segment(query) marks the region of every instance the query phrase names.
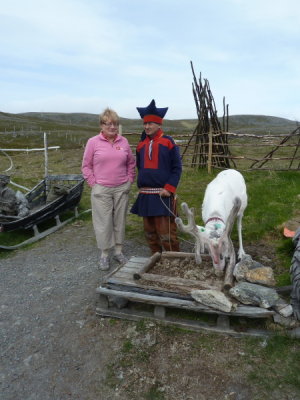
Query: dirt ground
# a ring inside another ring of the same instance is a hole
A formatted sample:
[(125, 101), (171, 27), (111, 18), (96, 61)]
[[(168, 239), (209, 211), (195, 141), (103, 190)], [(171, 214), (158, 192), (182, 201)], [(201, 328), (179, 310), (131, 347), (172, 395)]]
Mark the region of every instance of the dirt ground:
[[(127, 400), (153, 399), (162, 400), (228, 400), (299, 399), (300, 395), (283, 383), (274, 390), (259, 386), (249, 378), (252, 363), (261, 362), (245, 351), (246, 340), (226, 336), (185, 331), (163, 326), (149, 321), (135, 322), (100, 317), (95, 314), (98, 298), (95, 289), (99, 285), (104, 273), (98, 270), (96, 263), (97, 253), (94, 237), (90, 222), (77, 221), (28, 248), (15, 251), (4, 259), (0, 259), (1, 275), (0, 287), (1, 309), (1, 334), (0, 399), (5, 400), (112, 400), (116, 399)], [(149, 256), (148, 248), (142, 243), (126, 240), (125, 251), (126, 256)], [(265, 338), (256, 341), (254, 346), (265, 346)]]

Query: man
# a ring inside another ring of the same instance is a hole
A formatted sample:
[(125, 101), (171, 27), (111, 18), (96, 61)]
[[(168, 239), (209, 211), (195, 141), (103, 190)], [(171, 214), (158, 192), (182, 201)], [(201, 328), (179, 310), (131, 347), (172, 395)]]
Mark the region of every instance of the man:
[(154, 100), (146, 107), (136, 107), (144, 123), (144, 130), (140, 141), (136, 150), (136, 160), (138, 171), (138, 176), (137, 183), (139, 190), (138, 196), (130, 212), (143, 217), (145, 236), (152, 253), (166, 251), (179, 251), (179, 242), (177, 236), (177, 227), (175, 221), (176, 213), (175, 192), (181, 176), (182, 168), (181, 158), (178, 147), (170, 136), (164, 135), (161, 127), (168, 108), (157, 108)]

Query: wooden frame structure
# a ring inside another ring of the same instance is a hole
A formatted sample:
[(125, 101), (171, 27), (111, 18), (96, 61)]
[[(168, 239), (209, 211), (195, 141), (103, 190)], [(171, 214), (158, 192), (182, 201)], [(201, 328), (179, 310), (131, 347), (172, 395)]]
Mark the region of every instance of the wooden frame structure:
[(223, 127), (222, 127), (218, 117), (214, 99), (207, 78), (202, 82), (201, 73), (198, 81), (196, 78), (192, 62), (191, 65), (193, 76), (193, 82), (192, 87), (198, 118), (198, 123), (185, 148), (182, 153), (182, 158), (183, 158), (188, 148), (192, 146), (194, 148), (190, 166), (195, 167), (203, 167), (203, 165), (207, 165), (209, 172), (212, 164), (222, 168), (227, 168), (236, 167), (235, 162), (228, 157), (230, 154), (229, 147), (227, 141), (227, 137), (223, 132), (228, 130), (228, 105), (225, 107), (225, 99), (223, 99), (224, 112), (223, 117)]
[[(196, 107), (198, 119), (198, 124), (189, 138), (187, 144), (183, 145), (182, 156), (183, 164), (195, 168), (207, 168), (210, 173), (212, 168), (220, 169), (233, 168), (241, 170), (272, 169), (270, 170), (300, 170), (300, 158), (299, 154), (300, 142), (300, 126), (287, 135), (254, 135), (234, 133), (229, 132), (229, 126), (228, 105), (225, 104), (225, 98), (223, 98), (223, 117), (221, 121), (218, 117), (215, 102), (207, 79), (202, 80), (201, 74), (197, 80), (192, 63), (191, 66), (193, 77), (192, 89)], [(251, 147), (257, 146), (262, 150), (264, 145), (269, 147), (268, 154), (257, 156), (256, 154), (248, 156), (244, 154), (232, 155), (231, 150), (237, 146), (241, 146), (236, 142), (241, 140), (242, 146)], [(271, 162), (281, 162), (284, 164), (277, 168), (266, 166)], [(248, 161), (250, 165), (245, 168), (236, 165), (243, 160)], [(253, 137), (256, 141), (255, 146), (244, 142)], [(281, 154), (285, 147), (292, 149), (287, 153)], [(232, 143), (227, 142), (232, 137)], [(272, 148), (272, 142), (274, 142), (274, 147)], [(260, 145), (257, 143), (261, 139)]]

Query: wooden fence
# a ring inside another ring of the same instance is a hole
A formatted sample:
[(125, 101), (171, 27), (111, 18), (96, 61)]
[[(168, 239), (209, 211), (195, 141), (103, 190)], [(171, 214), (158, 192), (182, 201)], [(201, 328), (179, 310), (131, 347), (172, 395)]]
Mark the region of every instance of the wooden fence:
[[(211, 131), (202, 136), (199, 142), (199, 135), (195, 135), (195, 132), (180, 134), (173, 134), (166, 129), (166, 134), (172, 136), (179, 147), (182, 157), (183, 165), (187, 167), (212, 169), (236, 168), (242, 171), (262, 169), (267, 170), (300, 170), (300, 127), (299, 127), (289, 134), (264, 134), (260, 135), (252, 134), (245, 134), (221, 131), (218, 133)], [(60, 143), (62, 151), (66, 143), (71, 143), (83, 149), (90, 134), (83, 135), (79, 132), (68, 132), (62, 131), (50, 131), (48, 136), (56, 139), (63, 138), (65, 143)], [(123, 135), (128, 138), (133, 152), (140, 138), (141, 133), (129, 133), (123, 132)], [(32, 133), (24, 132), (23, 136), (40, 136), (41, 132)], [(226, 138), (220, 144), (220, 135)], [(225, 158), (228, 161), (223, 166)]]
[[(288, 135), (284, 134), (266, 134), (262, 135), (248, 134), (244, 134), (229, 132), (222, 132), (218, 135), (226, 135), (226, 140), (222, 142), (222, 146), (228, 146), (229, 151), (225, 151), (220, 155), (219, 148), (220, 142), (215, 131), (207, 135), (207, 142), (197, 142), (197, 136), (192, 134), (173, 134), (172, 136), (179, 147), (182, 155), (183, 165), (191, 168), (224, 169), (220, 163), (220, 159), (228, 158), (228, 167), (235, 168), (241, 171), (254, 170), (300, 170), (300, 127)], [(131, 142), (134, 149), (139, 139), (139, 135), (124, 133), (126, 137), (134, 137)]]

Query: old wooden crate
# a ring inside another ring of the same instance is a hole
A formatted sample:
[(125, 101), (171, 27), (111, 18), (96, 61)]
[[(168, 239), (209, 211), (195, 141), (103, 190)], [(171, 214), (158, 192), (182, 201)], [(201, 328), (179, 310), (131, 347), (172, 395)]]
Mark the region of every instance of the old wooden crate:
[[(154, 254), (151, 258), (139, 257), (131, 257), (127, 264), (118, 268), (104, 277), (102, 283), (96, 290), (100, 295), (99, 304), (96, 310), (98, 315), (133, 320), (147, 319), (158, 320), (166, 324), (173, 324), (187, 329), (210, 331), (239, 336), (247, 335), (260, 336), (268, 334), (260, 321), (273, 317), (274, 311), (252, 306), (238, 305), (235, 311), (228, 313), (219, 311), (206, 306), (195, 301), (190, 294), (192, 289), (222, 288), (221, 281), (213, 285), (205, 280), (198, 280), (162, 275), (153, 272), (158, 262), (165, 260), (195, 259), (193, 253), (164, 252)], [(208, 260), (208, 255), (203, 255), (203, 261)]]

